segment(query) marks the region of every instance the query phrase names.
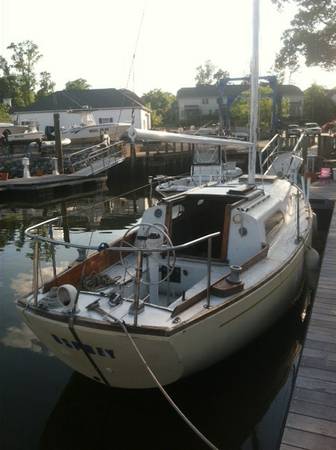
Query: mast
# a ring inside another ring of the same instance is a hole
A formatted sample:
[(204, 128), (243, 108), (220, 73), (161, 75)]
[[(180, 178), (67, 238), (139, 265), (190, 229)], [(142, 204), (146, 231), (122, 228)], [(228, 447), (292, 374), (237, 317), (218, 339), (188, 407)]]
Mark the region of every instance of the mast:
[(252, 24), (253, 32), (252, 41), (253, 45), (252, 49), (251, 68), (251, 88), (250, 111), (250, 141), (253, 142), (249, 152), (248, 171), (248, 184), (255, 184), (256, 160), (257, 142), (258, 120), (258, 93), (259, 71), (259, 0), (253, 0), (253, 26)]

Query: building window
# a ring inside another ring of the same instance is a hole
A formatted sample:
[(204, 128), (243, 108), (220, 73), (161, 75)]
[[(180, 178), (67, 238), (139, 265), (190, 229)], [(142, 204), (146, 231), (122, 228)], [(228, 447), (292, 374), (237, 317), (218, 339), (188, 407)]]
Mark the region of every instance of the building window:
[(209, 103), (209, 99), (207, 98), (202, 98), (202, 104), (205, 105)]
[(99, 124), (111, 123), (113, 122), (113, 118), (99, 118)]
[(198, 105), (185, 105), (184, 108), (184, 118), (187, 120), (194, 120), (198, 118), (201, 114), (201, 111)]

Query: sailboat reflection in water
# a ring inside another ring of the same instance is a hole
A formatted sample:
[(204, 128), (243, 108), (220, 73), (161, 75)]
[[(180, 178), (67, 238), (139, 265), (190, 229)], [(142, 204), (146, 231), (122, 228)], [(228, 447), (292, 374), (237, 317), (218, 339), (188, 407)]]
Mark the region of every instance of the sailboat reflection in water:
[[(294, 374), (299, 355), (305, 325), (300, 320), (302, 305), (300, 300), (274, 327), (240, 352), (208, 369), (168, 387), (168, 392), (184, 408), (195, 423), (223, 449), (277, 449), (283, 420), (291, 392)], [(113, 434), (113, 447), (127, 450), (137, 448), (158, 449), (186, 448), (198, 450), (202, 448), (199, 439), (191, 434), (179, 417), (172, 412), (170, 405), (162, 401), (162, 397), (158, 390), (123, 390), (105, 387), (78, 374), (73, 374), (47, 421), (45, 429), (41, 437), (40, 448), (51, 450), (58, 448), (87, 449), (95, 448), (98, 441), (100, 449), (111, 448), (111, 430)], [(125, 440), (125, 416), (128, 423), (132, 423), (132, 431)], [(162, 440), (163, 430), (169, 428), (175, 432), (165, 434)], [(150, 422), (152, 428), (150, 433), (143, 432)], [(95, 417), (93, 421), (91, 411), (95, 411)]]

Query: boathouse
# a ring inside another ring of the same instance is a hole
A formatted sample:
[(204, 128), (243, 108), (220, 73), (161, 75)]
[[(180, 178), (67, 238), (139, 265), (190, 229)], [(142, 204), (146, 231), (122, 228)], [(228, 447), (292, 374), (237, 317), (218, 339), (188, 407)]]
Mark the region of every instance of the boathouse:
[(32, 122), (36, 123), (39, 130), (44, 131), (47, 126), (53, 126), (53, 113), (60, 113), (60, 126), (66, 128), (81, 125), (81, 111), (86, 110), (90, 110), (97, 125), (109, 122), (116, 122), (132, 123), (132, 112), (134, 115), (134, 123), (137, 128), (147, 129), (151, 129), (151, 117), (150, 110), (142, 104), (141, 100), (134, 92), (124, 89), (116, 89), (110, 88), (108, 89), (68, 90), (58, 91), (39, 99), (34, 103), (26, 107), (17, 108), (12, 112), (14, 122), (21, 125), (27, 125)]

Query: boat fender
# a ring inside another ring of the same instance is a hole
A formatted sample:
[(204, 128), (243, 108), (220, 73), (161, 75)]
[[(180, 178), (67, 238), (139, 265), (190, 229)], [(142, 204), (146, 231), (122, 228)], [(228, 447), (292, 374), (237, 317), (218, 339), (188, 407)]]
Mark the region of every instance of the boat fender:
[(65, 311), (69, 312), (73, 310), (76, 300), (77, 296), (77, 291), (76, 287), (70, 284), (64, 284), (59, 287), (57, 291), (57, 295), (59, 300), (64, 307)]
[(316, 288), (319, 276), (320, 255), (315, 249), (309, 246), (305, 251), (305, 261), (304, 265), (305, 269), (305, 276), (308, 287), (312, 289)]

